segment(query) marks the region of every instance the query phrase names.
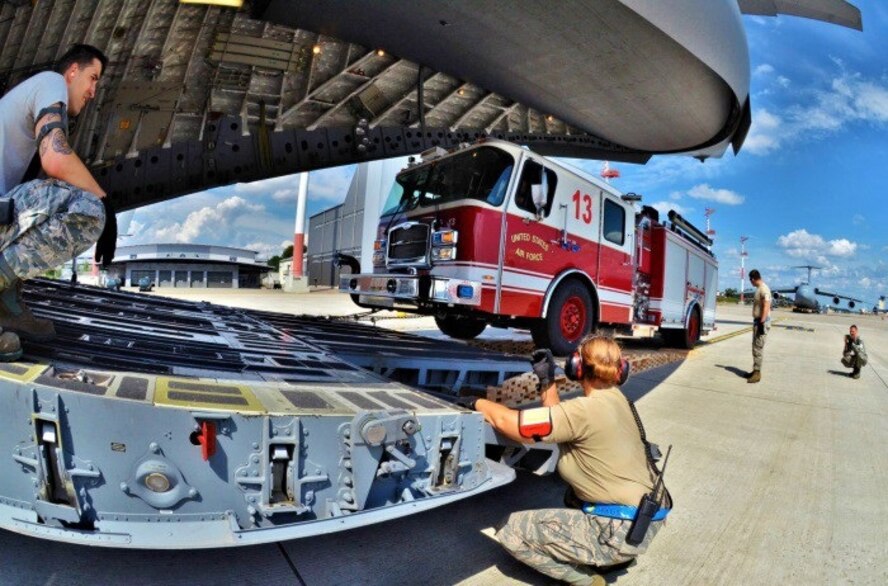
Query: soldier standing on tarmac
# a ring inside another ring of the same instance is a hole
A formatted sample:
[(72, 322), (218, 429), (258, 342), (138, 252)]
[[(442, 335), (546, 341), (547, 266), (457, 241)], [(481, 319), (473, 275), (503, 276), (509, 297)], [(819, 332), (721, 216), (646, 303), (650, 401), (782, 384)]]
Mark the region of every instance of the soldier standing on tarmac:
[[(672, 503), (652, 459), (635, 409), (616, 385), (625, 380), (620, 348), (609, 338), (588, 336), (581, 343), (578, 351), (571, 359), (580, 365), (574, 376), (581, 381), (584, 395), (561, 403), (554, 380), (555, 364), (550, 350), (536, 350), (532, 366), (540, 381), (542, 407), (518, 411), (486, 399), (462, 397), (459, 402), (465, 407), (479, 411), (496, 431), (515, 441), (526, 443), (541, 441), (559, 444), (560, 452), (556, 470), (570, 487), (564, 503), (570, 508), (553, 508), (512, 513), (496, 535), (505, 549), (518, 560), (551, 577), (568, 583), (603, 586), (606, 580), (597, 572), (610, 566), (629, 563), (646, 550), (661, 527)], [(634, 530), (639, 509), (648, 510), (647, 523)], [(644, 503), (650, 496), (658, 494), (661, 486), (663, 496), (653, 500), (649, 509)]]
[[(55, 267), (85, 251), (99, 239), (95, 259), (105, 267), (113, 257), (116, 234), (116, 221), (108, 198), (82, 161), (68, 144), (68, 116), (76, 117), (95, 96), (96, 86), (109, 61), (100, 50), (88, 45), (74, 45), (57, 63), (55, 70), (37, 73), (14, 87), (0, 99), (0, 197), (0, 271), (0, 326), (4, 331), (0, 338), (0, 360), (15, 360), (22, 354), (19, 336), (25, 340), (48, 341), (55, 337), (55, 328), (50, 320), (36, 318), (21, 299), (22, 281)], [(39, 163), (46, 178), (22, 183), (35, 152), (39, 154)]]
[(753, 341), (752, 345), (753, 363), (753, 370), (747, 377), (747, 383), (758, 383), (761, 379), (761, 370), (766, 340), (771, 324), (770, 314), (771, 310), (771, 291), (762, 278), (758, 270), (754, 269), (749, 273), (750, 283), (756, 287), (753, 302)]
[(852, 325), (849, 329), (849, 334), (845, 336), (845, 343), (843, 353), (842, 363), (845, 367), (852, 368), (852, 372), (849, 376), (854, 379), (859, 379), (861, 368), (867, 364), (867, 353), (863, 341), (858, 335), (858, 329), (856, 325)]

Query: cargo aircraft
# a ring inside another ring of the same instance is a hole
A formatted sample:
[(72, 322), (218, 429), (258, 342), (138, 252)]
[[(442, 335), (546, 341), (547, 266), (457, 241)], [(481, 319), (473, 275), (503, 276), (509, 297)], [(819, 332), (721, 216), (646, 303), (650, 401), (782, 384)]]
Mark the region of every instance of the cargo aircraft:
[(585, 0), (570, 2), (418, 0), (381, 2), (346, 0), (125, 0), (120, 2), (55, 0), (0, 0), (0, 94), (35, 72), (46, 69), (73, 43), (89, 43), (103, 50), (111, 60), (97, 93), (77, 122), (72, 142), (121, 212), (212, 187), (352, 163), (415, 154), (437, 146), (448, 148), (486, 136), (523, 144), (543, 155), (642, 162), (659, 153), (684, 153), (703, 159), (741, 148), (751, 122), (749, 53), (742, 14), (803, 16), (861, 30), (861, 11), (844, 0)]
[(803, 268), (808, 270), (807, 281), (792, 288), (773, 289), (773, 297), (778, 300), (787, 295), (793, 295), (792, 303), (793, 311), (799, 312), (820, 313), (829, 310), (845, 312), (856, 312), (862, 310), (862, 300), (841, 294), (825, 291), (811, 285), (811, 271), (823, 268), (812, 265), (802, 265), (791, 268)]
[[(79, 117), (69, 139), (121, 212), (221, 185), (451, 147), (486, 136), (527, 145), (540, 154), (644, 162), (657, 153), (684, 153), (703, 159), (741, 148), (751, 121), (749, 54), (741, 14), (792, 14), (861, 29), (860, 11), (842, 0), (579, 0), (574, 2), (287, 0), (177, 2), (173, 0), (4, 0), (0, 2), (0, 93), (50, 65), (74, 43), (94, 44), (111, 59), (95, 97)], [(261, 311), (250, 312), (36, 280), (25, 291), (35, 312), (57, 324), (58, 340), (27, 345), (28, 361), (0, 367), (0, 528), (47, 539), (102, 547), (172, 549), (242, 546), (316, 535), (377, 523), (467, 498), (510, 482), (519, 447), (501, 445), (477, 414), (417, 388), (430, 386), (455, 395), (465, 385), (485, 389), (529, 368), (526, 360), (449, 345), (364, 328)], [(497, 448), (502, 457), (488, 458), (487, 447)]]

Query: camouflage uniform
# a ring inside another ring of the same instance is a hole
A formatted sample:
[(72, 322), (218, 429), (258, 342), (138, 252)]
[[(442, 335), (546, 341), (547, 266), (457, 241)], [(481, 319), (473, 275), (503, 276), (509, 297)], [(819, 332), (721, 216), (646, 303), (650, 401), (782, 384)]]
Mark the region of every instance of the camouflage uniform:
[[(753, 303), (753, 339), (752, 343), (753, 365), (753, 371), (760, 373), (762, 366), (764, 354), (764, 349), (771, 324), (770, 317), (770, 311), (763, 321), (764, 307), (766, 304), (770, 307), (772, 296), (771, 290), (764, 281), (759, 279), (754, 296)], [(751, 382), (758, 382), (760, 375), (756, 375), (759, 377), (749, 381)], [(763, 326), (759, 332), (759, 325)]]
[(13, 224), (0, 226), (0, 253), (11, 271), (21, 280), (36, 276), (49, 269), (55, 268), (87, 250), (96, 242), (104, 227), (105, 215), (103, 204), (98, 197), (68, 183), (55, 179), (31, 181), (17, 186), (5, 195), (14, 199), (15, 218)]
[(852, 340), (850, 335), (845, 335), (845, 347), (843, 353), (842, 364), (846, 367), (854, 369), (854, 372), (858, 372), (867, 364), (868, 360), (866, 350), (862, 338), (858, 337), (856, 340)]
[(599, 568), (630, 561), (645, 551), (665, 521), (656, 521), (651, 523), (644, 541), (636, 547), (626, 544), (625, 539), (633, 521), (591, 515), (577, 509), (557, 508), (512, 513), (498, 532), (497, 537), (503, 547), (517, 559), (544, 574), (570, 584), (585, 585), (591, 584), (598, 573), (592, 566)]
[(757, 328), (753, 327), (752, 353), (753, 357), (753, 371), (760, 371), (762, 368), (764, 349), (771, 326), (770, 320), (766, 320), (764, 323), (764, 333), (759, 334)]

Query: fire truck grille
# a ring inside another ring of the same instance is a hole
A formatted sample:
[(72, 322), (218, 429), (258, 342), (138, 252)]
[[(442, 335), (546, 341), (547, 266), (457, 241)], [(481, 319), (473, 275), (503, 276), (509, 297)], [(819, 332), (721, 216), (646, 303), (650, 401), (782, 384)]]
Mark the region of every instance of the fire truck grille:
[(399, 263), (424, 260), (427, 254), (429, 237), (429, 226), (425, 224), (415, 224), (407, 226), (394, 228), (390, 233), (388, 256), (389, 260)]

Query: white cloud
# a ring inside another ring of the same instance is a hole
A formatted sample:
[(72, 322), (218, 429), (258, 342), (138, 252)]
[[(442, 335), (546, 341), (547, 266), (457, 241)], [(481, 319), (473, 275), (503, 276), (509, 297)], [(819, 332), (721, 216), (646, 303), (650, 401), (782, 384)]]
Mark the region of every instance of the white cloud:
[(779, 146), (780, 128), (783, 122), (779, 116), (773, 114), (763, 107), (762, 109), (754, 113), (752, 125), (748, 135), (744, 143), (744, 150), (756, 154), (766, 154), (775, 149)]
[(274, 192), (273, 192), (271, 196), (273, 200), (283, 203), (288, 202), (294, 202), (295, 205), (298, 194), (298, 189), (280, 189)]
[(322, 201), (334, 204), (342, 203), (345, 199), (357, 166), (351, 165), (343, 167), (339, 167), (312, 172), (309, 183), (308, 198), (313, 201)]
[(827, 269), (831, 271), (834, 267), (828, 257), (839, 258), (848, 258), (853, 257), (859, 245), (845, 238), (827, 241), (822, 236), (810, 233), (804, 229), (800, 229), (779, 237), (777, 243), (788, 255), (796, 258), (813, 259), (819, 264), (829, 265)]
[(753, 71), (753, 75), (765, 75), (773, 73), (775, 70), (773, 66), (765, 63), (757, 66)]
[[(790, 96), (796, 103), (783, 109), (783, 116), (777, 116), (764, 107), (753, 111), (753, 122), (743, 149), (755, 155), (765, 155), (780, 148), (785, 144), (799, 140), (811, 140), (840, 130), (851, 123), (888, 124), (888, 79), (868, 80), (861, 75), (841, 70), (838, 76), (833, 78), (827, 87), (803, 92), (796, 92)], [(781, 76), (776, 83), (785, 88), (789, 88), (790, 80)]]
[[(309, 176), (308, 199), (312, 201), (322, 201), (337, 204), (344, 201), (355, 170), (354, 164), (348, 166), (312, 171)], [(245, 196), (256, 197), (270, 195), (273, 200), (282, 203), (291, 201), (295, 204), (298, 192), (299, 174), (294, 174), (248, 183), (239, 183), (234, 186), (234, 193)]]
[(852, 218), (852, 222), (855, 226), (859, 226), (865, 224), (866, 220), (865, 216), (861, 214), (855, 214)]
[(284, 240), (279, 243), (271, 243), (264, 241), (256, 241), (246, 244), (243, 248), (257, 252), (257, 258), (266, 259), (276, 255), (280, 255), (287, 246), (292, 245), (292, 241)]
[[(634, 192), (653, 198), (667, 197), (659, 194), (674, 190), (676, 185), (694, 181), (712, 181), (719, 177), (726, 169), (730, 169), (731, 161), (727, 156), (719, 159), (709, 158), (704, 163), (687, 156), (663, 156), (652, 157), (645, 165), (635, 165), (627, 163), (614, 164), (622, 173), (621, 179), (612, 182), (616, 188)], [(580, 159), (560, 159), (590, 175), (597, 176), (600, 169), (600, 162)]]
[(683, 216), (687, 216), (693, 209), (678, 204), (673, 201), (669, 201), (663, 200), (664, 201), (659, 201), (648, 204), (646, 204), (656, 209), (662, 216), (666, 216), (671, 209)]
[(263, 195), (272, 194), (280, 190), (290, 189), (295, 192), (299, 183), (298, 174), (276, 177), (249, 183), (238, 183), (234, 185), (234, 192), (238, 194), (249, 195)]
[(829, 241), (826, 254), (830, 256), (845, 258), (851, 257), (855, 254), (858, 244), (850, 241), (847, 239), (840, 239)]
[(714, 189), (708, 184), (703, 183), (695, 186), (688, 191), (688, 194), (691, 198), (717, 202), (728, 205), (741, 205), (744, 201), (744, 197), (732, 191), (725, 189)]
[(138, 221), (131, 217), (126, 229), (119, 232), (119, 236), (121, 239), (131, 237), (138, 237), (145, 232), (146, 226)]
[(195, 242), (206, 227), (212, 227), (213, 231), (224, 230), (235, 218), (244, 213), (253, 213), (265, 211), (263, 206), (250, 203), (238, 196), (231, 196), (215, 206), (203, 207), (191, 212), (182, 222), (174, 222), (163, 227), (159, 227), (154, 234), (155, 242), (177, 242), (182, 243)]

